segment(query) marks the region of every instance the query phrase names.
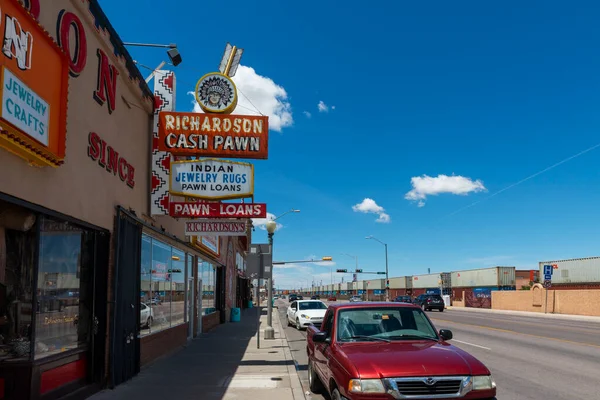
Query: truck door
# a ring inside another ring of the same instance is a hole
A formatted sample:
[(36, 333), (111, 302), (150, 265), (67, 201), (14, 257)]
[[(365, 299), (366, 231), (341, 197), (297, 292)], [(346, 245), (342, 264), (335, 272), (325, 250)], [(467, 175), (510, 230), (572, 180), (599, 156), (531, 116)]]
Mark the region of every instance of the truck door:
[(333, 340), (332, 333), (333, 329), (333, 317), (334, 313), (330, 310), (328, 310), (325, 316), (320, 329), (323, 332), (327, 332), (327, 337), (331, 340), (328, 342), (315, 342), (314, 345), (315, 368), (323, 380), (326, 383), (329, 375), (328, 368), (328, 356), (330, 352), (331, 341)]

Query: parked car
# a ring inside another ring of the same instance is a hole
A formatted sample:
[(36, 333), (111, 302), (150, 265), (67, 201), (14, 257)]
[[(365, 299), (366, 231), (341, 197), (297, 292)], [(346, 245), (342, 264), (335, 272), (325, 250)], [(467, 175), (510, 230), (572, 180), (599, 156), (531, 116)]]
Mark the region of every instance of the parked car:
[(451, 331), (442, 329), (438, 332), (423, 310), (412, 304), (390, 303), (365, 303), (357, 304), (345, 303), (329, 305), (320, 329), (310, 325), (307, 330), (308, 376), (310, 390), (315, 393), (327, 392), (332, 400), (400, 399), (404, 398), (417, 399), (445, 398), (472, 399), (493, 399), (496, 395), (496, 386), (488, 367), (465, 351), (449, 343), (453, 336)]
[(311, 298), (311, 300), (319, 300), (320, 298), (320, 296), (318, 295), (312, 295)]
[(327, 299), (327, 301), (329, 301), (333, 302), (337, 301), (336, 297), (334, 296), (329, 296)]
[(423, 310), (428, 311), (433, 309), (437, 309), (438, 311), (443, 312), (445, 307), (444, 299), (439, 295), (428, 294), (424, 294), (419, 296), (414, 300), (414, 304), (421, 306)]
[(355, 296), (357, 295), (350, 297), (349, 302), (361, 302), (362, 300), (361, 296)]
[(160, 299), (158, 298), (153, 298), (150, 300), (150, 304), (153, 305), (161, 305), (162, 303)]
[(146, 328), (150, 328), (152, 324), (153, 320), (153, 311), (151, 307), (144, 303), (140, 303), (140, 319), (141, 327)]
[(295, 325), (296, 329), (300, 330), (312, 324), (319, 326), (321, 325), (327, 306), (326, 304), (319, 300), (298, 300), (291, 303), (287, 311), (288, 326)]
[(406, 296), (398, 296), (393, 300), (394, 302), (411, 303), (413, 302), (411, 296), (410, 296), (404, 295)]

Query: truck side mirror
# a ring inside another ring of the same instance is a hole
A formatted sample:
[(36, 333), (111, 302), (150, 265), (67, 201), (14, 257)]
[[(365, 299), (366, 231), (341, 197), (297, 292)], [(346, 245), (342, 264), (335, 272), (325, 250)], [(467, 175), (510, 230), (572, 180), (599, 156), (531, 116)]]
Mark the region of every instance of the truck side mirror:
[(453, 335), (451, 331), (446, 329), (441, 329), (439, 332), (440, 337), (445, 341), (450, 340), (453, 338)]
[(322, 343), (327, 341), (327, 332), (315, 332), (313, 335), (313, 341), (317, 343)]

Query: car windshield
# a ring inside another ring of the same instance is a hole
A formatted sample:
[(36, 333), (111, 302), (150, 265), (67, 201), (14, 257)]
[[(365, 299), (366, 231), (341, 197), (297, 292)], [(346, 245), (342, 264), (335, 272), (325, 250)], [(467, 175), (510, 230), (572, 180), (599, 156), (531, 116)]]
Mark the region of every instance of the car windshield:
[(327, 306), (323, 303), (319, 301), (316, 301), (312, 302), (300, 302), (299, 305), (299, 309), (302, 310), (316, 310), (327, 309)]
[(409, 307), (393, 307), (377, 308), (344, 309), (339, 311), (337, 322), (337, 340), (342, 342), (384, 339), (391, 340), (439, 340), (436, 331), (421, 309)]

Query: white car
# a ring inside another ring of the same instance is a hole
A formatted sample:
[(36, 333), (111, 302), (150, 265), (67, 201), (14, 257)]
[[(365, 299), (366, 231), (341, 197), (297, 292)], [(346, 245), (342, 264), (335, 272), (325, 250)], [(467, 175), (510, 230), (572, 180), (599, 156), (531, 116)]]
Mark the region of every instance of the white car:
[(361, 302), (362, 300), (361, 296), (352, 296), (349, 300), (349, 302)]
[(153, 313), (152, 309), (148, 305), (144, 303), (140, 303), (140, 323), (142, 327), (149, 328), (151, 327), (153, 320)]
[(312, 324), (320, 326), (323, 321), (324, 316), (327, 309), (328, 308), (326, 304), (319, 300), (298, 300), (292, 302), (288, 308), (287, 312), (288, 326), (293, 325), (299, 330), (303, 329)]

